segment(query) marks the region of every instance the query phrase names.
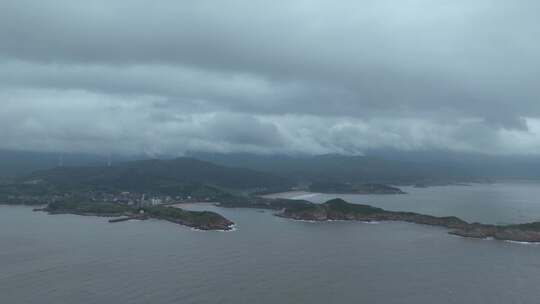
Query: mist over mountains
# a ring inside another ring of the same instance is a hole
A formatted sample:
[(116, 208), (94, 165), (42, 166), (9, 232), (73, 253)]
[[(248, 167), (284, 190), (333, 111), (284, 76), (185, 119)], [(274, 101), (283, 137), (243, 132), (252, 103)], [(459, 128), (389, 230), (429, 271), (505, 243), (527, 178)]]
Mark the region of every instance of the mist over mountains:
[[(54, 168), (62, 165), (67, 167), (78, 166), (87, 166), (106, 165), (108, 161), (108, 156), (102, 155), (78, 153), (62, 153), (42, 152), (22, 151), (0, 150), (0, 177), (18, 177), (28, 175), (35, 171)], [(114, 161), (127, 161), (139, 159), (146, 159), (147, 157), (114, 156)]]
[[(215, 173), (208, 172), (208, 178), (194, 178), (196, 173), (211, 165), (207, 162), (227, 168), (243, 168), (278, 177), (297, 183), (307, 183), (317, 181), (358, 182), (406, 183), (433, 182), (431, 183), (463, 182), (499, 179), (540, 179), (540, 158), (535, 156), (489, 156), (477, 154), (453, 153), (441, 151), (408, 152), (392, 150), (372, 150), (361, 156), (331, 154), (325, 155), (265, 155), (245, 153), (232, 153), (228, 154), (218, 153), (190, 152), (186, 154), (192, 160), (189, 167), (176, 166), (184, 174), (188, 174), (190, 169), (194, 180), (211, 180), (210, 175)], [(110, 160), (113, 167), (128, 167), (153, 162), (132, 162), (136, 160), (149, 160), (153, 159), (170, 160), (177, 158), (172, 156), (163, 156), (151, 158), (147, 156), (125, 156), (113, 155), (111, 159), (107, 156), (87, 154), (69, 154), (5, 151), (0, 151), (0, 178), (27, 176), (36, 171), (59, 167), (61, 161), (64, 167), (107, 167)], [(154, 162), (155, 166), (173, 171), (175, 166), (167, 168), (171, 163), (165, 162)], [(254, 186), (250, 177), (243, 181), (247, 186)], [(236, 173), (222, 179), (234, 179)], [(204, 161), (196, 163), (195, 158)], [(166, 174), (162, 169), (159, 174)], [(269, 182), (267, 185), (278, 185)], [(155, 171), (149, 175), (157, 175)]]
[(215, 164), (191, 158), (183, 157), (173, 159), (161, 160), (157, 159), (123, 162), (108, 166), (99, 165), (87, 166), (57, 167), (52, 169), (37, 171), (19, 180), (23, 182), (35, 181), (44, 182), (54, 187), (66, 191), (82, 189), (112, 191), (143, 191), (174, 194), (180, 185), (203, 184), (230, 189), (274, 189), (278, 190), (288, 189), (294, 185), (292, 181), (286, 178), (249, 169), (228, 167)]
[(357, 156), (350, 156), (334, 154), (305, 156), (234, 154), (195, 153), (193, 157), (228, 166), (241, 166), (292, 178), (300, 183), (307, 183), (323, 181), (365, 183), (411, 184), (419, 183), (442, 184), (456, 182), (463, 182), (478, 181), (487, 177), (471, 170), (465, 170), (460, 166), (448, 163), (426, 162), (420, 159), (408, 160), (367, 155)]

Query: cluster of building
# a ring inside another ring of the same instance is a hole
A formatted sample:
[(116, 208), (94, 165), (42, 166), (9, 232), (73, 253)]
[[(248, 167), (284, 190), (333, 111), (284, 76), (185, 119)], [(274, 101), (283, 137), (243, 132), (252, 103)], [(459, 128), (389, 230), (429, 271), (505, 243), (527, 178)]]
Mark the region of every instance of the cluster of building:
[(91, 192), (89, 198), (91, 201), (102, 202), (108, 202), (119, 203), (128, 205), (133, 206), (153, 206), (165, 204), (169, 204), (180, 203), (192, 199), (191, 196), (179, 196), (159, 195), (155, 195), (143, 193), (135, 193), (126, 191), (126, 192), (115, 193), (99, 192)]
[(68, 200), (99, 202), (107, 202), (123, 204), (134, 206), (153, 206), (165, 204), (171, 204), (204, 200), (209, 202), (210, 198), (194, 198), (188, 195), (168, 196), (170, 195), (155, 195), (143, 193), (124, 192), (116, 193), (112, 193), (97, 191), (90, 191), (88, 192), (80, 192), (59, 194), (41, 195), (11, 195), (7, 196), (8, 202), (29, 204), (36, 205)]

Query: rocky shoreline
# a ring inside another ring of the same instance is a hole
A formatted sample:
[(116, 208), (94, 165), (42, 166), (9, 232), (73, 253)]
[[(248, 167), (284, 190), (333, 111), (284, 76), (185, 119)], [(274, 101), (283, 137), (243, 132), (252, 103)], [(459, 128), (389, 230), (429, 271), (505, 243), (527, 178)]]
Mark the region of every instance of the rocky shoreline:
[[(492, 238), (498, 240), (503, 240), (519, 242), (537, 243), (540, 242), (540, 230), (526, 227), (530, 224), (510, 225), (503, 226), (489, 225), (475, 223), (449, 232), (451, 234), (464, 237), (479, 238), (487, 239), (488, 238)], [(536, 222), (531, 224), (540, 224), (540, 223)]]
[[(303, 200), (255, 198), (233, 200), (215, 204), (219, 207), (234, 208), (267, 209), (276, 211), (275, 216), (297, 220), (314, 221), (333, 221), (340, 220), (369, 222), (398, 221), (442, 227), (450, 229), (449, 234), (463, 237), (501, 240), (536, 243), (540, 242), (540, 222), (510, 225), (492, 225), (477, 223), (469, 223), (455, 216), (448, 216), (440, 217), (410, 212), (390, 211), (368, 205), (352, 204), (340, 199), (334, 199), (321, 204), (317, 204)], [(214, 230), (229, 231), (234, 229), (234, 223), (217, 213), (209, 211), (189, 211), (174, 207), (159, 206), (136, 209), (128, 207), (119, 208), (117, 204), (97, 203), (67, 203), (51, 203), (44, 208), (38, 208), (33, 210), (46, 212), (50, 214), (72, 214), (88, 216), (115, 217), (108, 222), (114, 223), (134, 219), (141, 220), (152, 218), (163, 220), (201, 230)]]
[(61, 202), (57, 203), (50, 203), (44, 208), (37, 208), (33, 211), (43, 211), (53, 215), (62, 214), (71, 214), (85, 216), (114, 217), (115, 219), (108, 220), (111, 223), (115, 223), (133, 219), (142, 220), (152, 218), (163, 220), (200, 230), (221, 230), (225, 231), (232, 230), (234, 226), (233, 222), (214, 212), (206, 211), (190, 211), (174, 207), (158, 206), (154, 207), (134, 208), (107, 203), (74, 203)]
[(520, 242), (540, 242), (540, 222), (512, 225), (492, 225), (477, 223), (469, 223), (455, 216), (440, 217), (410, 212), (404, 212), (390, 211), (368, 205), (352, 204), (340, 199), (334, 199), (322, 204), (315, 204), (304, 200), (270, 199), (257, 198), (251, 201), (245, 201), (231, 202), (218, 204), (219, 207), (268, 209), (277, 211), (276, 216), (297, 220), (314, 221), (331, 221), (340, 220), (370, 222), (393, 221), (398, 221), (442, 227), (450, 229), (449, 234), (472, 238), (489, 238)]
[(351, 204), (340, 199), (335, 199), (322, 204), (306, 204), (285, 208), (275, 215), (282, 217), (298, 220), (320, 221), (343, 220), (350, 220), (367, 222), (380, 221), (399, 221), (415, 223), (419, 224), (444, 227), (451, 229), (450, 234), (466, 237), (475, 238), (491, 238), (499, 240), (504, 240), (520, 242), (540, 242), (540, 222), (512, 225), (489, 225), (477, 223), (469, 223), (457, 217), (452, 216), (448, 217), (439, 217), (409, 212), (400, 212), (390, 211), (366, 205)]
[(152, 218), (163, 220), (200, 230), (211, 231), (209, 230), (228, 231), (233, 230), (235, 224), (231, 221), (216, 213), (204, 211), (201, 211), (212, 215), (212, 220), (201, 221), (191, 220), (173, 217), (171, 216), (149, 216)]

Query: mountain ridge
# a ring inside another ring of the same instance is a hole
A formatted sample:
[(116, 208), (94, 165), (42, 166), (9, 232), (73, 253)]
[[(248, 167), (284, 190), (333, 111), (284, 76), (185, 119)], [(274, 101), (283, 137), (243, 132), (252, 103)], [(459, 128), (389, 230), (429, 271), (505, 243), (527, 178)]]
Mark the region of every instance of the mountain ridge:
[(127, 191), (140, 191), (147, 190), (168, 192), (168, 190), (182, 184), (191, 183), (201, 183), (232, 189), (270, 188), (288, 188), (293, 184), (286, 179), (250, 169), (227, 167), (188, 157), (181, 157), (170, 160), (149, 160), (133, 161), (118, 163), (112, 166), (93, 166), (59, 167), (51, 169), (38, 171), (17, 180), (22, 183), (43, 182), (63, 188), (78, 188), (85, 187), (102, 189), (110, 187)]

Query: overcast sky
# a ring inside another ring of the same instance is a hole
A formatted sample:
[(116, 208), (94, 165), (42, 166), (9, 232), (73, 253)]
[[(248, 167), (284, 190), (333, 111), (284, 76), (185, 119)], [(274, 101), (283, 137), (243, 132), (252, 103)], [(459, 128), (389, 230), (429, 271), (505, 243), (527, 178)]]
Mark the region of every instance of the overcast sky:
[(392, 148), (408, 150), (437, 149), (507, 154), (540, 154), (540, 1), (436, 0), (361, 0), (323, 1), (277, 0), (147, 1), (1, 0), (0, 8), (0, 149), (138, 154), (180, 154), (189, 150), (228, 152), (289, 153), (343, 153), (358, 154), (370, 148)]

